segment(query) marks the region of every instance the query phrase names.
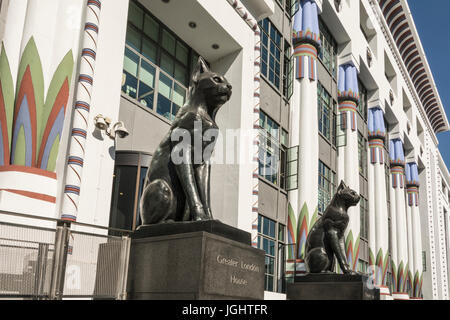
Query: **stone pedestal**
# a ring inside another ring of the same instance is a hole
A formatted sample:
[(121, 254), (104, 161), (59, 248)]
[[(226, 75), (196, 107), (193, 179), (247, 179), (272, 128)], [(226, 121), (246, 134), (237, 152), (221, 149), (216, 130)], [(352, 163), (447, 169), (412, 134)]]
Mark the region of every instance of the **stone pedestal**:
[(323, 274), (309, 274), (296, 277), (294, 283), (289, 283), (287, 286), (287, 299), (290, 300), (380, 300), (380, 290), (374, 287), (373, 283), (368, 276), (360, 275)]
[(185, 300), (245, 299), (263, 300), (264, 296), (265, 252), (250, 246), (251, 237), (249, 233), (231, 227), (216, 221), (201, 222), (180, 223), (156, 225), (139, 229), (132, 237), (127, 292), (127, 296), (129, 300), (158, 299), (170, 300), (174, 299)]

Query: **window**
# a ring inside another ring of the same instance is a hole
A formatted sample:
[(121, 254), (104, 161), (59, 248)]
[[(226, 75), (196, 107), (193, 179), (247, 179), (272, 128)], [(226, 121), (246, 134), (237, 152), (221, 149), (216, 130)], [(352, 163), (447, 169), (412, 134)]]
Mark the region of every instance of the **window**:
[(298, 189), (298, 164), (299, 150), (299, 146), (294, 146), (296, 147), (292, 147), (287, 150), (287, 163), (286, 165), (287, 169), (286, 190), (287, 191)]
[(264, 113), (264, 112), (260, 111), (260, 137), (259, 160), (259, 175), (263, 177), (267, 180), (274, 184), (278, 184), (278, 167), (280, 151), (280, 135), (279, 125), (277, 124), (269, 117)]
[(265, 259), (265, 290), (273, 292), (281, 292), (284, 290), (282, 283), (284, 271), (284, 255), (281, 253), (284, 253), (283, 247), (284, 248), (286, 228), (285, 226), (261, 215), (258, 215), (258, 248), (264, 250), (266, 254)]
[(145, 178), (147, 173), (148, 167), (147, 167), (151, 160), (151, 156), (143, 153), (131, 153), (117, 152), (113, 180), (113, 184), (111, 204), (111, 210), (109, 226), (113, 228), (131, 230), (135, 230), (140, 223), (139, 201), (143, 191)]
[(368, 108), (368, 92), (367, 90), (360, 80), (358, 79), (359, 92), (360, 96), (360, 102), (358, 106), (358, 111), (364, 120), (367, 122)]
[(336, 108), (336, 104), (333, 100), (330, 94), (326, 91), (322, 85), (318, 81), (318, 111), (319, 131), (324, 137), (335, 145), (336, 145), (336, 128), (335, 124), (336, 118), (335, 112)]
[(285, 41), (284, 59), (283, 70), (283, 94), (285, 98), (290, 99), (293, 93), (293, 89), (294, 73), (293, 74), (294, 66), (294, 59), (291, 54), (291, 47), (287, 41)]
[(282, 37), (280, 32), (279, 32), (268, 18), (266, 18), (259, 22), (260, 27), (261, 31), (261, 74), (271, 83), (278, 89), (280, 89), (281, 61), (281, 43)]
[(286, 12), (290, 18), (294, 18), (292, 17), (297, 13), (298, 9), (299, 11), (298, 0), (285, 0), (285, 8)]
[(318, 199), (318, 212), (322, 214), (324, 213), (327, 207), (332, 199), (332, 197), (336, 190), (335, 181), (335, 173), (329, 168), (321, 161), (319, 159), (319, 168)]
[(287, 188), (287, 157), (288, 143), (289, 139), (288, 134), (286, 130), (282, 129), (281, 134), (281, 138), (280, 159), (280, 187), (284, 190), (288, 189)]
[(322, 43), (322, 49), (320, 50), (319, 57), (326, 69), (336, 78), (337, 76), (337, 42), (333, 37), (323, 21), (319, 18), (320, 35)]
[(359, 170), (360, 174), (364, 177), (367, 177), (367, 139), (365, 139), (363, 135), (358, 131), (358, 145), (359, 165)]
[(360, 207), (360, 237), (365, 240), (368, 240), (369, 232), (369, 223), (368, 200), (361, 196)]
[(126, 42), (122, 92), (168, 119), (173, 120), (178, 111), (185, 103), (190, 72), (195, 64), (198, 55), (139, 5), (134, 1), (130, 2)]

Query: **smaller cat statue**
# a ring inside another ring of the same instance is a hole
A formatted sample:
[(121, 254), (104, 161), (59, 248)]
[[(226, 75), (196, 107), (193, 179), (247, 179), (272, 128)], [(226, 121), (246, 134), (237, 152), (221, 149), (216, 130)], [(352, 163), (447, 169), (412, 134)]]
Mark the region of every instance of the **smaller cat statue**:
[(319, 218), (308, 234), (305, 251), (305, 256), (306, 268), (309, 273), (333, 273), (336, 259), (344, 274), (356, 274), (348, 264), (345, 251), (344, 238), (344, 233), (349, 223), (349, 216), (347, 212), (348, 208), (355, 206), (359, 203), (360, 197), (357, 192), (351, 189), (342, 181), (334, 197), (321, 218)]

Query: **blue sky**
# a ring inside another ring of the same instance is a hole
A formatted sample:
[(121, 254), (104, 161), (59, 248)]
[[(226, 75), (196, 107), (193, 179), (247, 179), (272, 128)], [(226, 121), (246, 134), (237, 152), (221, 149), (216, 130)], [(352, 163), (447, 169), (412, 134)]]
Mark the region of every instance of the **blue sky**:
[[(408, 2), (430, 66), (444, 106), (446, 110), (447, 116), (450, 121), (450, 22), (450, 0), (409, 0)], [(450, 169), (450, 132), (437, 134), (439, 142), (439, 148), (448, 168)]]

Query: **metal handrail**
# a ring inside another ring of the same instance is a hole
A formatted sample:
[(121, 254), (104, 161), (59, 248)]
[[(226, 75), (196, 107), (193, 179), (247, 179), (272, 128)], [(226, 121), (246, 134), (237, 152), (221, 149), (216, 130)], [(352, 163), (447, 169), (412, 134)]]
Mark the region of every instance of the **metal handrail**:
[[(0, 218), (2, 214), (10, 216), (13, 216), (22, 218), (40, 220), (45, 221), (54, 222), (57, 224), (65, 223), (65, 224), (69, 223), (67, 221), (59, 219), (37, 216), (29, 214), (17, 213), (5, 211), (0, 211)], [(71, 225), (75, 225), (83, 227), (98, 229), (111, 231), (118, 232), (126, 234), (132, 234), (133, 232), (132, 230), (128, 230), (108, 227), (103, 226), (84, 223), (78, 222), (70, 222)], [(16, 225), (19, 226), (24, 227), (28, 227), (30, 226), (22, 225)], [(33, 225), (33, 228), (40, 228), (38, 227), (34, 227)], [(41, 228), (44, 229), (46, 228)]]

